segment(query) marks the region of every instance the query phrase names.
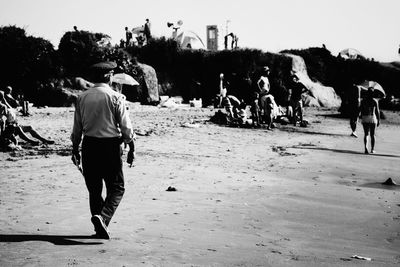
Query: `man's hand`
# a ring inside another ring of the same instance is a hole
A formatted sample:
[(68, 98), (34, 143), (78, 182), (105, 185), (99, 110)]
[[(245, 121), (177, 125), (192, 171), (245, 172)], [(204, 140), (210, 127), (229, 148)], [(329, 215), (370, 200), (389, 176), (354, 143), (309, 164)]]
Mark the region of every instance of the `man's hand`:
[(135, 158), (135, 150), (130, 149), (128, 152), (127, 157), (127, 162), (129, 165), (129, 167), (132, 167), (133, 163), (133, 161)]
[(73, 150), (72, 153), (72, 155), (71, 159), (74, 164), (74, 165), (79, 166), (80, 164), (81, 157), (80, 156), (79, 151), (75, 150)]

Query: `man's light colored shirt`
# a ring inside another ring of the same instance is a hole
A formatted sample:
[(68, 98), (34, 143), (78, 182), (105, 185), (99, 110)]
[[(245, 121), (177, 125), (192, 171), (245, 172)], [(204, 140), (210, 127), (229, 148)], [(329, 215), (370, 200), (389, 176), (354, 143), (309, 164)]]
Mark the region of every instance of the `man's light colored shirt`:
[(75, 107), (73, 131), (72, 130), (71, 139), (74, 147), (78, 147), (81, 141), (82, 135), (99, 138), (107, 138), (122, 137), (125, 143), (129, 143), (133, 138), (134, 134), (128, 112), (126, 111), (125, 97), (121, 94), (111, 89), (109, 85), (102, 83), (98, 83), (88, 90), (79, 95)]

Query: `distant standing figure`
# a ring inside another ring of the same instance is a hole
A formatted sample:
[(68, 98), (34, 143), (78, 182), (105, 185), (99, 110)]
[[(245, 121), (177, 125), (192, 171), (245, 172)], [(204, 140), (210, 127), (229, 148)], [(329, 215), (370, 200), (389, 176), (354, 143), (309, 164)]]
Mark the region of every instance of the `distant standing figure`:
[[(130, 149), (128, 153), (127, 163), (132, 164), (135, 150), (133, 142), (134, 134), (130, 118), (126, 108), (125, 97), (121, 94), (112, 90), (109, 85), (113, 71), (118, 65), (113, 62), (101, 62), (91, 66), (92, 80), (95, 83), (93, 87), (88, 90), (83, 92), (78, 96), (75, 107), (73, 128), (71, 136), (72, 146), (73, 144), (72, 159), (73, 163), (79, 166), (80, 162), (80, 155), (79, 148), (83, 135), (82, 148), (82, 160), (83, 174), (89, 194), (89, 198), (90, 210), (92, 215), (91, 220), (94, 226), (97, 238), (110, 239), (108, 226), (125, 192), (124, 183), (123, 166), (121, 157), (122, 153), (121, 143), (129, 144)], [(102, 196), (103, 180), (104, 180), (107, 192), (104, 200)]]
[(238, 41), (239, 39), (237, 35), (234, 35), (232, 42), (232, 49), (237, 49), (238, 47)]
[(308, 91), (308, 90), (300, 81), (297, 75), (293, 74), (295, 75), (292, 75), (292, 82), (290, 87), (288, 91), (289, 106), (288, 108), (289, 112), (288, 116), (292, 121), (293, 125), (296, 126), (297, 120), (297, 113), (299, 118), (301, 127), (303, 124), (303, 105), (302, 94)]
[(151, 35), (151, 24), (148, 18), (147, 17), (146, 22), (144, 26), (144, 32), (146, 39), (147, 42), (149, 42), (149, 40), (150, 40), (152, 36)]
[(260, 124), (260, 113), (259, 100), (259, 96), (258, 92), (254, 92), (253, 97), (253, 98), (251, 101), (250, 109), (252, 121), (253, 126), (259, 126)]
[(361, 120), (364, 130), (364, 142), (365, 154), (369, 154), (368, 147), (367, 148), (368, 140), (368, 136), (370, 136), (371, 144), (371, 153), (375, 153), (375, 133), (376, 127), (380, 126), (380, 114), (379, 105), (377, 100), (373, 98), (374, 88), (370, 87), (367, 93), (367, 97), (361, 101), (360, 110)]
[(235, 47), (234, 44), (235, 44), (236, 34), (235, 36), (232, 32), (231, 46), (232, 51)]
[(275, 105), (276, 105), (274, 98), (269, 92), (270, 92), (270, 85), (268, 77), (270, 72), (269, 68), (268, 66), (264, 66), (260, 77), (257, 82), (257, 86), (259, 97), (260, 116), (261, 122), (266, 122), (268, 126), (267, 125), (267, 129), (272, 129), (272, 125), (273, 125)]
[(225, 36), (224, 37), (224, 47), (226, 51), (228, 47), (228, 35), (227, 35)]
[(229, 83), (225, 78), (224, 74), (222, 72), (219, 77), (220, 78), (219, 87), (219, 93), (218, 98), (219, 96), (219, 102), (218, 107), (221, 107), (222, 105), (222, 100), (227, 96), (227, 92), (229, 84)]
[(260, 96), (260, 97), (264, 95), (269, 93), (270, 89), (270, 84), (268, 76), (269, 76), (270, 72), (269, 68), (268, 66), (264, 66), (260, 77), (257, 82), (258, 92)]
[(351, 136), (356, 137), (357, 139), (358, 136), (356, 132), (357, 124), (360, 111), (360, 102), (361, 98), (360, 97), (361, 91), (359, 87), (357, 85), (353, 84), (350, 91), (349, 96), (349, 104), (348, 102), (349, 108), (350, 126), (352, 131)]
[(125, 46), (125, 40), (124, 39), (120, 39), (119, 48), (124, 48)]
[(261, 120), (266, 122), (267, 124), (267, 128), (268, 130), (272, 130), (274, 121), (277, 115), (277, 110), (278, 108), (273, 95), (268, 93), (268, 94), (261, 95), (259, 99), (259, 103), (261, 111), (262, 117), (261, 115)]
[(0, 137), (1, 137), (3, 132), (4, 132), (6, 120), (2, 117), (6, 117), (7, 116), (8, 108), (10, 108), (9, 104), (4, 100), (4, 94), (1, 90), (0, 93)]
[(130, 46), (132, 39), (133, 35), (132, 37), (132, 32), (127, 28), (129, 27), (125, 27), (126, 41), (125, 46), (126, 44), (126, 47)]

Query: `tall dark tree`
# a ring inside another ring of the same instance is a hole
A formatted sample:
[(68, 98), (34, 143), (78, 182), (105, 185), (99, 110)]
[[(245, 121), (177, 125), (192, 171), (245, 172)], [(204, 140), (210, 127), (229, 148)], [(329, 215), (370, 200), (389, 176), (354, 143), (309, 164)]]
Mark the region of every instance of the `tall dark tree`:
[(1, 65), (0, 86), (12, 85), (16, 91), (24, 94), (29, 98), (35, 98), (37, 88), (40, 83), (53, 78), (57, 75), (59, 67), (58, 66), (55, 51), (53, 46), (49, 41), (42, 38), (27, 36), (24, 29), (13, 26), (0, 27), (0, 57), (2, 61)]
[(82, 76), (87, 69), (87, 67), (99, 61), (104, 60), (112, 48), (107, 41), (110, 37), (108, 35), (101, 33), (94, 33), (87, 31), (81, 31), (78, 30), (66, 32), (60, 40), (58, 51), (62, 64), (65, 69), (65, 75), (70, 76)]

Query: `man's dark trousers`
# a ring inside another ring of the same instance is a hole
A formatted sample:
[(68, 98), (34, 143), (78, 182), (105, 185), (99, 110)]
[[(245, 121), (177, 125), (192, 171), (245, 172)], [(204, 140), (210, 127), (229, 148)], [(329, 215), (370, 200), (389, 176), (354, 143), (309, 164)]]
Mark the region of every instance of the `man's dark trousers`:
[[(99, 138), (84, 136), (82, 144), (82, 164), (86, 185), (89, 192), (89, 196), (90, 210), (92, 215), (101, 215), (103, 218), (106, 225), (108, 226), (124, 194), (124, 180), (122, 168), (122, 157), (121, 138)], [(103, 179), (105, 183), (107, 193), (105, 200), (102, 197)]]

